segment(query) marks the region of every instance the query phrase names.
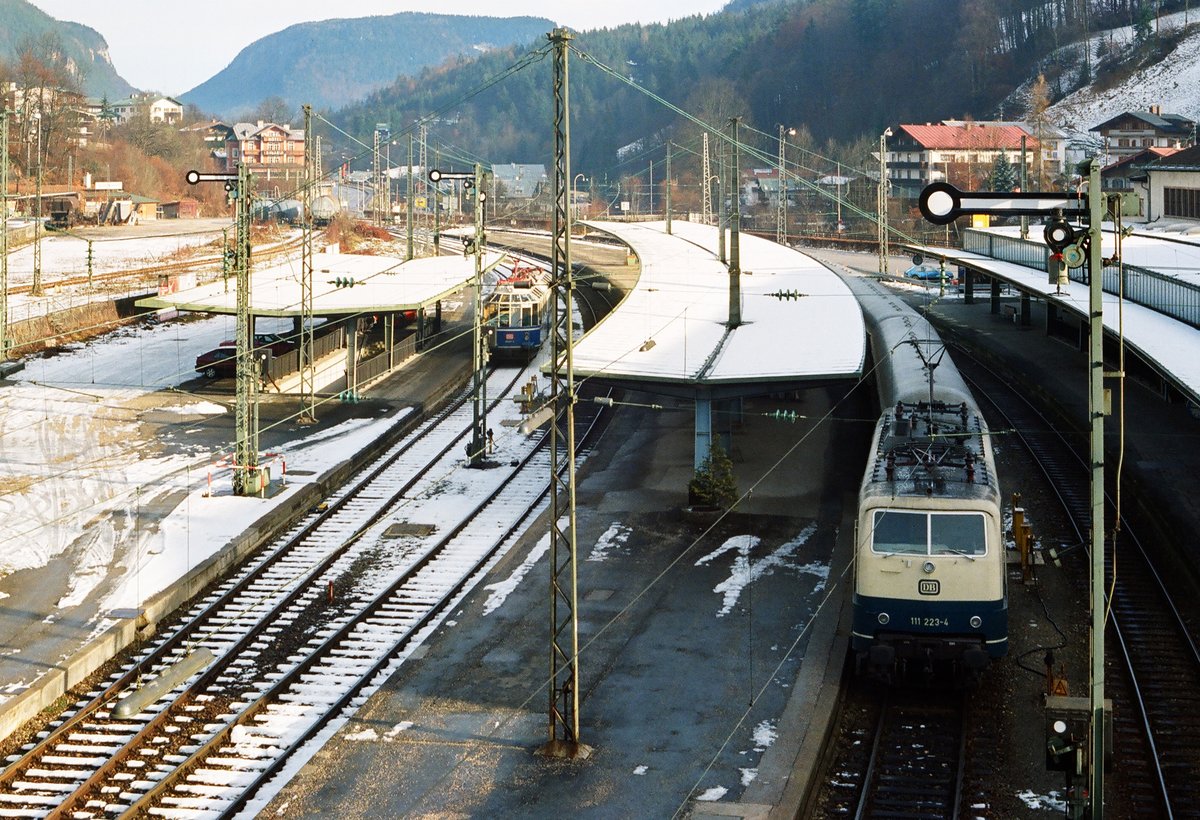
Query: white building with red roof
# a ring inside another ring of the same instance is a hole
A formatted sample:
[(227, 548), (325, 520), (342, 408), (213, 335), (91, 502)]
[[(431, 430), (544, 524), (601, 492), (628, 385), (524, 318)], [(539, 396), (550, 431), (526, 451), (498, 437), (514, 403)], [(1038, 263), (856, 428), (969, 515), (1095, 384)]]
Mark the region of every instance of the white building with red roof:
[(936, 181), (946, 181), (963, 190), (986, 190), (986, 182), (999, 155), (1003, 153), (1013, 166), (1019, 166), (1023, 138), (1025, 139), (1027, 168), (1033, 173), (1038, 141), (1017, 125), (998, 125), (963, 122), (959, 124), (908, 124), (895, 127), (886, 142), (888, 177), (895, 195), (916, 197), (927, 184)]

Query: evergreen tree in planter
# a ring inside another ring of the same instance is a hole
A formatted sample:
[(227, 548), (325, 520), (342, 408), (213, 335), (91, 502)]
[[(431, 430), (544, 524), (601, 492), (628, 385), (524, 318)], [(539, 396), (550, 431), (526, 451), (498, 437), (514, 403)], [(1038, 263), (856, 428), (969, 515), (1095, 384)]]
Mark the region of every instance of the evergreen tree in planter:
[(732, 463), (718, 440), (714, 439), (711, 445), (709, 454), (704, 460), (689, 483), (689, 504), (694, 507), (708, 509), (729, 509), (737, 500), (738, 494)]

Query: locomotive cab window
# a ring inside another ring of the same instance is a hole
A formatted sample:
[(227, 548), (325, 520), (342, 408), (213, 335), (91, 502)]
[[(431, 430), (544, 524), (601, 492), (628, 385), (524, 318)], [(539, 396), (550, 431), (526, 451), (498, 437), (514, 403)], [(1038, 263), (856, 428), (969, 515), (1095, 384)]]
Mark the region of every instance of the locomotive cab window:
[(887, 510), (875, 511), (873, 534), (873, 550), (877, 552), (915, 554), (927, 554), (927, 514)]
[(981, 555), (986, 553), (986, 529), (984, 516), (977, 513), (932, 513), (892, 510), (875, 510), (872, 537), (872, 550), (876, 553), (934, 555)]
[(932, 554), (957, 554), (980, 555), (986, 553), (986, 533), (984, 516), (976, 514), (949, 514), (935, 513), (930, 515), (930, 542)]

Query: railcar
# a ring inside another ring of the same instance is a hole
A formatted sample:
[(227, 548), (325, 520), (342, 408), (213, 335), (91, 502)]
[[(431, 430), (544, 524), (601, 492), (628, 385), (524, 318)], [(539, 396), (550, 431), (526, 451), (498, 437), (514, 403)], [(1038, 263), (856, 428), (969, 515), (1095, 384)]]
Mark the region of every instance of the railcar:
[(548, 328), (549, 319), (548, 302), (552, 292), (549, 272), (526, 260), (514, 258), (503, 267), (498, 278), (484, 300), (484, 324), (490, 354), (497, 357), (531, 358), (541, 346)]
[(944, 662), (973, 675), (1007, 652), (1007, 590), (1000, 493), (988, 428), (971, 394), (931, 325), (877, 282), (850, 282), (860, 300), (869, 331), (882, 413), (877, 423), (859, 495), (855, 542), (852, 645), (859, 669), (889, 677), (916, 664), (925, 672)]

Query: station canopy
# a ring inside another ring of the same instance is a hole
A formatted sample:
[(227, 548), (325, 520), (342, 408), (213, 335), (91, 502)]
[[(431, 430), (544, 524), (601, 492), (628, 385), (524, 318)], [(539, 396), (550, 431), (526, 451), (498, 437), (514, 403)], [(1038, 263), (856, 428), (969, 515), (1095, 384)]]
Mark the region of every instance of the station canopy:
[(650, 382), (710, 386), (758, 383), (784, 384), (861, 376), (866, 352), (865, 328), (859, 303), (839, 277), (819, 262), (786, 246), (744, 234), (740, 235), (741, 325), (729, 329), (729, 272), (718, 256), (718, 231), (712, 226), (674, 221), (669, 235), (664, 222), (613, 223), (587, 221), (587, 225), (623, 240), (641, 260), (641, 274), (636, 286), (616, 309), (578, 342), (573, 352), (575, 376), (630, 382)]
[[(375, 312), (412, 311), (427, 307), (471, 285), (474, 275), (474, 258), (459, 255), (422, 258), (407, 261), (394, 257), (321, 252), (313, 255), (313, 316), (334, 316)], [(302, 316), (301, 259), (297, 257), (278, 263), (253, 267), (251, 271), (251, 313), (256, 316)], [(138, 300), (137, 306), (152, 309), (173, 308), (183, 311), (237, 314), (236, 281), (232, 275), (227, 280)], [(487, 253), (482, 263), (487, 268), (502, 257), (499, 253)]]

